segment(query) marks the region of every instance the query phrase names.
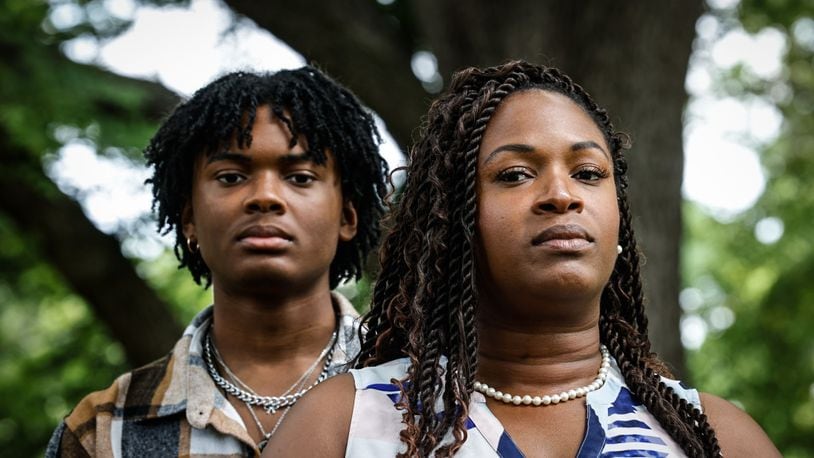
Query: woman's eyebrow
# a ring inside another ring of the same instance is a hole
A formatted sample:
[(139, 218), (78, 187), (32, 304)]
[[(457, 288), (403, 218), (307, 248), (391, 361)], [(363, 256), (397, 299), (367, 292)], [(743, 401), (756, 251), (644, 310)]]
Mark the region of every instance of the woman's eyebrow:
[(488, 163), (493, 160), (496, 155), (503, 152), (526, 153), (530, 153), (534, 151), (534, 149), (532, 146), (524, 144), (506, 144), (498, 147), (491, 152), (484, 161), (484, 165)]
[(587, 149), (597, 149), (603, 152), (610, 160), (610, 155), (598, 144), (591, 140), (587, 140), (589, 141), (584, 141), (575, 143), (571, 146), (570, 150), (575, 152), (575, 151)]
[[(534, 147), (526, 144), (508, 144), (506, 145), (502, 145), (494, 149), (487, 157), (484, 161), (484, 165), (490, 162), (497, 155), (504, 152), (525, 153), (529, 153), (534, 151)], [(570, 150), (574, 152), (587, 149), (597, 149), (606, 155), (610, 160), (610, 155), (597, 143), (591, 140), (588, 140), (575, 143), (571, 145)]]

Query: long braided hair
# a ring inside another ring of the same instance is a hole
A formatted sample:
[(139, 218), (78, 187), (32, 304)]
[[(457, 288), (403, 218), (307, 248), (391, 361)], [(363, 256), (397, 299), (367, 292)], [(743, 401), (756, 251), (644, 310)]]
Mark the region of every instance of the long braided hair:
[(294, 70), (285, 70), (274, 73), (233, 72), (219, 78), (199, 90), (187, 101), (179, 105), (162, 124), (145, 151), (148, 164), (154, 167), (154, 174), (147, 182), (152, 184), (154, 210), (158, 213), (159, 229), (165, 232), (176, 231), (175, 253), (182, 267), (187, 267), (197, 283), (207, 286), (211, 283), (211, 272), (198, 251), (192, 252), (186, 244), (181, 217), (184, 208), (191, 196), (194, 161), (202, 154), (210, 155), (221, 151), (235, 141), (240, 148), (249, 147), (252, 141), (251, 133), (258, 107), (268, 104), (274, 116), (286, 125), (292, 136), (290, 147), (295, 146), (300, 133), (305, 138), (308, 157), (318, 164), (325, 164), (328, 149), (332, 153), (340, 172), (343, 197), (354, 204), (358, 220), (357, 234), (351, 241), (340, 242), (330, 269), (330, 287), (334, 288), (342, 281), (360, 277), (367, 254), (378, 244), (379, 222), (384, 210), (382, 202), (386, 191), (387, 164), (378, 152), (379, 135), (372, 115), (352, 93), (314, 67), (307, 66)]
[[(583, 88), (556, 69), (515, 61), (491, 68), (469, 68), (455, 74), (447, 92), (433, 103), (422, 127), (420, 139), (412, 149), (403, 192), (384, 225), (390, 228), (380, 250), (381, 271), (373, 293), (371, 309), (362, 321), (365, 333), (356, 366), (365, 367), (408, 356), (410, 364), (406, 380), (397, 381), (402, 395), (397, 407), (403, 410), (402, 442), (408, 447), (401, 456), (429, 456), (434, 449), (437, 456), (452, 456), (467, 438), (465, 423), (478, 364), (477, 291), (475, 286), (474, 231), (476, 224), (476, 180), (478, 151), (486, 126), (500, 103), (511, 93), (536, 88), (565, 95), (586, 111), (603, 133), (612, 155), (620, 215), (619, 242), (624, 249), (601, 296), (600, 337), (615, 358), (630, 390), (689, 456), (718, 456), (720, 452), (715, 434), (703, 413), (682, 399), (659, 378), (670, 373), (651, 350), (644, 310), (639, 258), (626, 196), (627, 166), (622, 150), (628, 147), (627, 137), (615, 131), (605, 110), (599, 107)], [(453, 442), (441, 444), (442, 439), (451, 429)], [(446, 370), (441, 368), (441, 355), (447, 358)]]

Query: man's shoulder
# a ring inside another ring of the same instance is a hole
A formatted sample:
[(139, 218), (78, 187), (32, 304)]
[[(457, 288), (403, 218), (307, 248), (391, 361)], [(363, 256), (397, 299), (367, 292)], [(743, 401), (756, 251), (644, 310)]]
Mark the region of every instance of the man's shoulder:
[(90, 417), (105, 413), (120, 415), (125, 413), (124, 408), (138, 404), (144, 404), (144, 396), (152, 396), (157, 386), (165, 376), (172, 361), (172, 355), (169, 354), (161, 358), (117, 377), (109, 387), (89, 394), (83, 398), (65, 420), (69, 427), (73, 424), (81, 424)]
[[(45, 456), (56, 456), (57, 451), (62, 456), (83, 456), (89, 452), (90, 456), (95, 454), (96, 435), (103, 429), (109, 429), (116, 421), (129, 418), (141, 418), (148, 414), (158, 387), (165, 383), (167, 372), (172, 363), (172, 353), (164, 357), (119, 376), (107, 388), (90, 393), (83, 398), (56, 429), (48, 447), (49, 451), (53, 450), (54, 454), (48, 454)], [(108, 430), (101, 434), (109, 434)]]

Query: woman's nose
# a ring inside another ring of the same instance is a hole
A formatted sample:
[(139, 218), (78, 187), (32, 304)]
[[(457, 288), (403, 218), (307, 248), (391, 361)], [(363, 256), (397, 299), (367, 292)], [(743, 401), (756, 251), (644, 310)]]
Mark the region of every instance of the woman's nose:
[(584, 208), (584, 203), (582, 199), (576, 192), (573, 181), (570, 175), (564, 174), (556, 175), (552, 173), (549, 177), (543, 176), (541, 181), (542, 185), (539, 197), (535, 203), (535, 211), (543, 213), (566, 213), (570, 211), (581, 212)]

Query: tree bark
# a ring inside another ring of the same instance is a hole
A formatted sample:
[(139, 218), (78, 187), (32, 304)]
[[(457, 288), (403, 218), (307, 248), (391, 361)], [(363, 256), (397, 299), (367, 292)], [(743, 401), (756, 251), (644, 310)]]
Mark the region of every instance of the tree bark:
[(250, 0), (226, 0), (232, 10), (245, 15), (324, 67), (353, 89), (368, 105), (382, 116), (392, 134), (402, 146), (409, 145), (411, 134), (427, 107), (429, 98), (409, 69), (412, 52), (426, 48), (437, 55), (441, 74), (447, 80), (453, 71), (469, 65), (491, 65), (516, 57), (559, 67), (583, 85), (612, 113), (617, 128), (630, 133), (635, 145), (629, 155), (631, 184), (630, 195), (638, 238), (647, 258), (643, 273), (649, 307), (650, 335), (656, 349), (678, 374), (684, 373), (684, 358), (679, 336), (679, 249), (681, 238), (681, 180), (683, 171), (682, 114), (687, 97), (683, 86), (694, 35), (694, 24), (702, 11), (702, 2), (634, 0), (622, 3), (597, 0), (570, 2), (519, 0), (510, 4), (483, 0), (460, 2), (449, 0), (401, 0), (384, 9), (372, 1), (357, 0), (352, 3), (281, 0), (261, 3)]

